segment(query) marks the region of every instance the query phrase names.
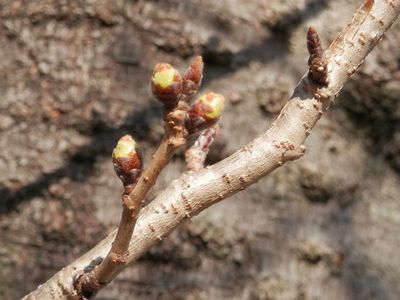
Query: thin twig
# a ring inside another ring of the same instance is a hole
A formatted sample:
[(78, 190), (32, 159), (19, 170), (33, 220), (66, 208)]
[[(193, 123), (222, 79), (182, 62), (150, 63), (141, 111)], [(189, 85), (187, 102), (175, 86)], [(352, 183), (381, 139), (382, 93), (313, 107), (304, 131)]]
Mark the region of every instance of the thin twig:
[(197, 171), (204, 167), (204, 163), (206, 159), (210, 147), (214, 140), (217, 130), (217, 126), (213, 126), (215, 127), (204, 130), (198, 137), (192, 147), (188, 149), (185, 153), (185, 157), (186, 161), (187, 169), (192, 172)]
[(75, 284), (78, 294), (82, 298), (90, 298), (99, 290), (110, 282), (116, 276), (126, 263), (128, 254), (128, 248), (140, 210), (146, 195), (156, 181), (163, 168), (166, 166), (176, 150), (185, 144), (187, 139), (187, 131), (185, 127), (185, 119), (187, 106), (182, 100), (174, 110), (166, 112), (164, 117), (165, 123), (165, 133), (161, 143), (157, 150), (154, 154), (150, 164), (139, 179), (132, 191), (130, 191), (122, 196), (123, 209), (119, 225), (115, 239), (109, 252), (105, 258), (99, 265), (89, 272), (83, 274), (76, 280)]
[[(131, 137), (123, 137), (120, 146), (120, 151), (114, 150), (113, 157), (114, 166), (124, 185), (125, 192), (122, 198), (123, 210), (116, 236), (110, 250), (104, 260), (95, 268), (83, 274), (76, 279), (75, 285), (79, 298), (90, 298), (115, 277), (124, 266), (128, 252), (128, 248), (136, 223), (139, 213), (148, 192), (155, 183), (162, 169), (166, 166), (177, 149), (186, 144), (189, 133), (186, 124), (190, 107), (189, 99), (197, 90), (201, 83), (203, 68), (202, 57), (196, 57), (186, 73), (183, 80), (179, 72), (168, 64), (157, 64), (154, 69), (151, 84), (153, 94), (164, 106), (165, 134), (146, 171), (138, 178), (141, 172), (141, 163), (139, 153), (135, 152), (130, 156), (125, 157), (124, 145), (130, 142), (131, 148), (136, 145)], [(130, 170), (127, 160), (133, 157), (132, 164), (136, 169)], [(119, 158), (114, 156), (115, 151), (120, 153)], [(214, 121), (218, 121), (218, 117)]]

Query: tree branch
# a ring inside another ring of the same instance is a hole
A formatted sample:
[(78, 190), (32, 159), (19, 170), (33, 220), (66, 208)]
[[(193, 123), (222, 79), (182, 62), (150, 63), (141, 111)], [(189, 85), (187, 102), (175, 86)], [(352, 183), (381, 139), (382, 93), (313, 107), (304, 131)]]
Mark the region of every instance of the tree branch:
[[(367, 0), (356, 13), (352, 21), (340, 34), (324, 54), (327, 61), (328, 79), (326, 88), (312, 81), (305, 75), (299, 83), (291, 98), (274, 121), (268, 131), (229, 157), (210, 167), (202, 169), (192, 174), (184, 174), (141, 211), (129, 247), (129, 253), (125, 266), (136, 259), (185, 220), (197, 214), (206, 208), (254, 183), (286, 162), (301, 157), (304, 152), (303, 143), (315, 124), (337, 95), (346, 81), (357, 69), (382, 36), (400, 14), (400, 0), (384, 0), (375, 2)], [(48, 299), (52, 297), (60, 299), (78, 299), (73, 284), (75, 276), (97, 259), (105, 257), (115, 236), (114, 231), (94, 248), (71, 264), (64, 268), (24, 299)]]

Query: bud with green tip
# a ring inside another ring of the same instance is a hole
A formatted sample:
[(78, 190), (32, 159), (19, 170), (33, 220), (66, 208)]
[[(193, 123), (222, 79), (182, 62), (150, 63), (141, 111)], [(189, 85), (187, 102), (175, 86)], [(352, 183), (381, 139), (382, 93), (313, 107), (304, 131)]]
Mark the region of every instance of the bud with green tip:
[(186, 127), (189, 133), (193, 133), (211, 126), (217, 122), (221, 116), (222, 112), (224, 108), (225, 99), (222, 95), (210, 92), (204, 95), (197, 99), (188, 112), (186, 123)]
[(163, 103), (166, 109), (171, 109), (177, 106), (182, 89), (182, 78), (179, 72), (174, 68), (170, 65), (165, 63), (160, 63), (155, 66), (152, 77), (151, 84), (153, 94), (156, 99)]
[(119, 139), (117, 145), (113, 151), (112, 155), (112, 159), (115, 171), (118, 176), (121, 180), (125, 188), (132, 187), (137, 181), (142, 171), (142, 161), (140, 153), (138, 152), (137, 145), (136, 141), (129, 135), (125, 135)]

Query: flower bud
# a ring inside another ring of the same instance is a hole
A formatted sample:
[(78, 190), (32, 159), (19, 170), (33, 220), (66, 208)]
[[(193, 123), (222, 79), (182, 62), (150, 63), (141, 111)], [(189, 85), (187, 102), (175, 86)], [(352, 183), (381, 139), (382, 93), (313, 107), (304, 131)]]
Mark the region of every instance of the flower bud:
[(183, 93), (187, 95), (191, 95), (197, 92), (201, 84), (202, 79), (203, 75), (204, 64), (201, 56), (197, 56), (194, 60), (185, 74), (183, 80)]
[(222, 95), (210, 92), (204, 95), (197, 99), (188, 112), (188, 116), (186, 122), (186, 127), (191, 134), (195, 132), (211, 126), (216, 123), (219, 119), (221, 115), (224, 108), (224, 104), (225, 100)]
[(178, 71), (170, 65), (165, 63), (161, 63), (156, 65), (153, 72), (151, 83), (152, 91), (155, 98), (164, 104), (167, 109), (172, 109), (177, 105), (182, 89), (182, 78)]
[(112, 154), (112, 159), (115, 171), (117, 175), (121, 180), (125, 188), (126, 187), (134, 185), (137, 181), (142, 171), (142, 165), (141, 156), (137, 149), (137, 144), (133, 138), (129, 135), (124, 135), (118, 142)]

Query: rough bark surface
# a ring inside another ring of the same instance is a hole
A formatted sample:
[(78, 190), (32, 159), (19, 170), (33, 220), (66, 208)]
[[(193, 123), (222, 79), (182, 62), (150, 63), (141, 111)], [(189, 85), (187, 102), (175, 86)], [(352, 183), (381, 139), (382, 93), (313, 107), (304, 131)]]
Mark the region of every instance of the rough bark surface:
[[(316, 1), (304, 8), (302, 2), (269, 2), (267, 6), (260, 1), (226, 6), (210, 2), (199, 10), (197, 1), (152, 3), (148, 2), (127, 2), (121, 11), (122, 3), (86, 3), (66, 9), (61, 3), (54, 11), (50, 2), (2, 5), (1, 64), (6, 73), (3, 82), (1, 160), (2, 201), (1, 233), (5, 246), (0, 257), (2, 267), (0, 293), (6, 299), (22, 296), (97, 241), (101, 234), (98, 225), (102, 224), (111, 229), (119, 220), (119, 182), (114, 178), (109, 156), (117, 138), (132, 129), (139, 134), (150, 150), (160, 138), (160, 110), (150, 99), (149, 87), (142, 87), (155, 61), (172, 61), (184, 66), (184, 57), (202, 51), (208, 58), (206, 80), (209, 88), (229, 94), (232, 104), (225, 115), (222, 137), (210, 154), (211, 161), (224, 157), (263, 131), (284, 99), (306, 67), (307, 57), (304, 36), (308, 24), (328, 29), (319, 31), (324, 45), (333, 38), (350, 17), (358, 3), (338, 1), (326, 8), (327, 1)], [(191, 220), (124, 272), (99, 298), (124, 299), (133, 293), (139, 299), (159, 298), (186, 299), (234, 298), (238, 299), (353, 298), (394, 299), (399, 292), (397, 282), (400, 270), (394, 262), (398, 261), (399, 195), (398, 158), (398, 68), (398, 30), (393, 29), (345, 90), (337, 108), (329, 112), (307, 140), (307, 153), (301, 161), (283, 167), (257, 185)], [(183, 160), (177, 160), (158, 184), (158, 192), (184, 169)], [(173, 33), (182, 27), (186, 29), (183, 40)], [(169, 35), (162, 37), (160, 27)], [(334, 16), (338, 23), (328, 22)]]

